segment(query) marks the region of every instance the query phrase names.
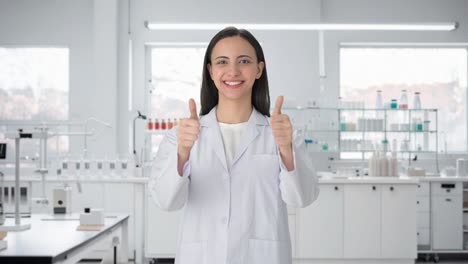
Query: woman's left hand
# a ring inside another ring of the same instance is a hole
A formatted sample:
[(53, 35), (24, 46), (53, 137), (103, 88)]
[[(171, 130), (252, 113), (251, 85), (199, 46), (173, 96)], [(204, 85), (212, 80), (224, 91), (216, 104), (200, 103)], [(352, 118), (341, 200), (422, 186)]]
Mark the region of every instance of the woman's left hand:
[(273, 135), (278, 146), (280, 151), (281, 157), (288, 170), (294, 169), (292, 147), (292, 136), (293, 132), (292, 125), (290, 121), (289, 116), (281, 113), (282, 104), (284, 99), (283, 96), (279, 96), (276, 101), (275, 108), (271, 116), (270, 125), (271, 126)]

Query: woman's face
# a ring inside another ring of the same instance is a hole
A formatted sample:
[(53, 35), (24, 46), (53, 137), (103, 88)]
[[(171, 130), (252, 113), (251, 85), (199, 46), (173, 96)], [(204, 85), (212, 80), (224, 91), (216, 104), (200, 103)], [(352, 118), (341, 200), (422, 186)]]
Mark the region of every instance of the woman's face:
[(220, 100), (246, 100), (251, 101), (252, 89), (255, 80), (260, 78), (264, 67), (264, 62), (259, 63), (254, 49), (248, 41), (238, 36), (223, 38), (213, 48), (211, 56), (211, 64), (207, 65), (211, 78), (217, 87)]

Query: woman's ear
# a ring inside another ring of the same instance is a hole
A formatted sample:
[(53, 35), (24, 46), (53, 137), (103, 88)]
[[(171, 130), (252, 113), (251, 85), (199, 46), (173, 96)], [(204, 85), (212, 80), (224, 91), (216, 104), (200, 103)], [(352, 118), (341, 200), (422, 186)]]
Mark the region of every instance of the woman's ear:
[(257, 79), (258, 79), (262, 76), (263, 70), (265, 65), (263, 61), (259, 62), (257, 66), (258, 70), (258, 72), (256, 78)]

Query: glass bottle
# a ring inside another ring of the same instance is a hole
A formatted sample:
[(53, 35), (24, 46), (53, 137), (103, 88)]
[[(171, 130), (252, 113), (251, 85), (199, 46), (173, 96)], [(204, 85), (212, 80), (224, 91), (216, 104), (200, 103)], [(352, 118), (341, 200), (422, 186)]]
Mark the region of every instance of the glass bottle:
[(165, 119), (162, 119), (161, 124), (161, 129), (164, 130), (166, 129), (166, 124)]
[(148, 121), (147, 128), (149, 130), (153, 130), (153, 123), (150, 117)]
[(382, 92), (381, 90), (377, 90), (376, 101), (376, 109), (380, 109), (383, 108)]
[(414, 93), (413, 108), (416, 109), (421, 109), (421, 103), (420, 96), (420, 92), (416, 92)]
[(407, 92), (406, 90), (402, 90), (401, 93), (401, 95), (399, 107), (401, 109), (408, 109), (408, 101)]
[(154, 122), (154, 128), (155, 130), (159, 130), (160, 129), (160, 125), (158, 119), (156, 118)]
[(168, 129), (172, 129), (173, 127), (173, 123), (169, 117), (168, 122)]

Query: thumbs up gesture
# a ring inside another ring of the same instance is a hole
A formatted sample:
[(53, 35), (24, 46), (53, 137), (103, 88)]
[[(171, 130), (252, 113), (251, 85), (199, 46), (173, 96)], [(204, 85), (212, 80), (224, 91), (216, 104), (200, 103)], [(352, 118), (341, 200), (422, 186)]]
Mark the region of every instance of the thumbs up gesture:
[(188, 160), (191, 150), (194, 144), (198, 137), (200, 130), (200, 125), (199, 120), (197, 114), (196, 105), (194, 99), (189, 99), (190, 118), (185, 119), (181, 120), (178, 131), (178, 153), (179, 161), (183, 163)]
[(292, 134), (293, 132), (292, 125), (288, 116), (288, 115), (281, 113), (282, 104), (284, 99), (283, 96), (279, 96), (276, 101), (275, 108), (271, 116), (270, 124), (272, 131), (273, 135), (282, 155), (288, 155), (292, 153)]

